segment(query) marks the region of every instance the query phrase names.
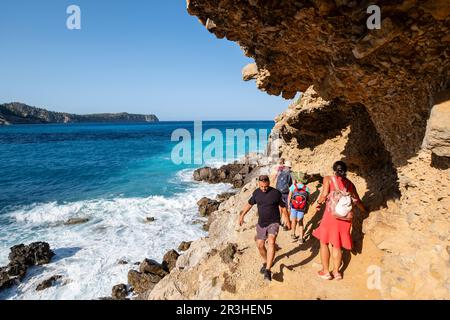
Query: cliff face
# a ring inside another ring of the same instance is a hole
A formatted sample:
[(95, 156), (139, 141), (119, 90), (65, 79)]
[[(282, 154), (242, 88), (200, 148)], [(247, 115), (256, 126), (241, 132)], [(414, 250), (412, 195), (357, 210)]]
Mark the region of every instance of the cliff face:
[[(317, 178), (331, 173), (331, 164), (341, 158), (349, 164), (350, 174), (370, 212), (367, 216), (358, 215), (354, 222), (352, 234), (356, 244), (349, 268), (362, 267), (343, 281), (350, 291), (343, 293), (331, 285), (323, 286), (303, 277), (307, 288), (282, 298), (313, 298), (308, 290), (315, 292), (317, 284), (323, 288), (323, 296), (331, 298), (352, 297), (352, 291), (368, 279), (357, 278), (361, 273), (366, 274), (367, 260), (381, 271), (380, 299), (417, 298), (449, 299), (450, 209), (450, 120), (449, 116), (450, 32), (450, 6), (447, 0), (350, 1), (346, 0), (280, 1), (256, 0), (187, 0), (188, 12), (197, 17), (216, 37), (238, 42), (247, 56), (254, 58), (256, 63), (243, 68), (243, 80), (255, 79), (258, 88), (270, 94), (293, 98), (297, 92), (304, 92), (302, 98), (276, 119), (276, 125), (272, 134), (270, 151), (292, 161), (295, 168)], [(211, 253), (204, 249), (204, 255), (197, 251), (187, 254), (180, 266), (190, 265), (178, 278), (168, 279), (149, 297), (216, 298), (231, 297), (223, 292), (234, 288), (233, 298), (248, 289), (238, 284), (242, 282), (259, 292), (253, 298), (275, 298), (279, 296), (245, 280), (245, 273), (254, 273), (252, 279), (258, 279), (254, 267), (244, 264), (250, 253), (243, 253), (230, 268), (209, 266)], [(222, 292), (211, 292), (206, 285), (195, 290), (175, 290), (176, 295), (167, 294), (178, 280), (205, 281), (213, 274), (222, 286)], [(226, 236), (214, 233), (210, 237), (222, 240), (209, 247), (212, 252), (229, 242), (236, 242), (239, 247), (253, 246), (251, 238), (227, 229)], [(372, 3), (381, 7), (381, 30), (368, 30), (366, 26), (367, 8)], [(279, 272), (283, 283), (284, 270), (314, 263), (314, 244), (310, 258), (286, 267), (283, 253)], [(235, 203), (222, 204), (218, 216), (235, 222), (236, 216), (230, 214)], [(321, 217), (308, 217), (312, 225)], [(213, 240), (203, 240), (198, 242), (204, 246)], [(240, 202), (245, 202), (245, 187)], [(224, 224), (221, 220), (213, 229)], [(195, 261), (189, 258), (198, 255)]]
[[(291, 98), (298, 92), (311, 91), (300, 104), (293, 105), (279, 120), (274, 135), (278, 134), (282, 143), (281, 153), (295, 162), (299, 168), (310, 173), (324, 174), (332, 162), (341, 158), (349, 162), (352, 171), (361, 176), (369, 189), (365, 200), (373, 210), (387, 206), (387, 210), (370, 215), (364, 222), (364, 230), (386, 254), (383, 260), (383, 297), (448, 297), (448, 261), (450, 228), (449, 219), (450, 171), (448, 96), (450, 61), (450, 4), (444, 0), (414, 1), (338, 1), (326, 0), (304, 1), (230, 1), (192, 0), (187, 2), (189, 13), (198, 17), (208, 30), (218, 37), (238, 42), (247, 56), (254, 58), (256, 64), (243, 70), (245, 80), (256, 79), (257, 87), (270, 94)], [(367, 30), (366, 19), (370, 16), (365, 12), (369, 4), (377, 4), (381, 9), (381, 30)]]
[(48, 110), (33, 107), (19, 103), (9, 103), (0, 105), (0, 124), (34, 124), (57, 123), (71, 123), (94, 122), (157, 122), (158, 118), (154, 115), (141, 115), (124, 113), (110, 114), (112, 113), (103, 114), (81, 115), (48, 111)]
[(368, 30), (366, 26), (368, 1), (338, 1), (326, 0), (304, 1), (269, 1), (265, 0), (231, 1), (192, 0), (187, 2), (189, 13), (198, 17), (205, 26), (218, 37), (238, 42), (247, 56), (254, 58), (258, 69), (255, 79), (259, 88), (270, 94), (293, 98), (298, 91), (304, 92), (311, 84), (323, 99), (330, 100), (339, 98), (348, 104), (363, 104), (366, 109), (387, 149), (392, 153), (393, 161), (397, 164), (403, 164), (419, 150), (422, 141), (433, 97), (438, 92), (446, 88), (450, 63), (449, 20), (450, 6), (446, 0), (415, 1), (369, 1), (381, 7), (382, 21), (381, 30)]

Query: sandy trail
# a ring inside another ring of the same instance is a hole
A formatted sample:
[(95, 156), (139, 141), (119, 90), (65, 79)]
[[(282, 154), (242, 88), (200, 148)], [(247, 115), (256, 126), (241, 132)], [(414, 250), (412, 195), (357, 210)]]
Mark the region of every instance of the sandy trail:
[[(246, 246), (239, 245), (240, 254), (238, 260), (226, 282), (221, 298), (226, 299), (331, 299), (381, 299), (379, 290), (370, 290), (367, 285), (372, 273), (368, 273), (368, 267), (380, 265), (382, 253), (366, 236), (363, 242), (361, 253), (357, 254), (347, 252), (344, 259), (343, 280), (322, 280), (317, 275), (317, 271), (321, 269), (318, 241), (310, 235), (312, 229), (316, 227), (321, 214), (315, 214), (311, 208), (305, 216), (306, 236), (307, 240), (301, 245), (297, 242), (293, 243), (289, 231), (280, 231), (277, 241), (278, 249), (276, 253), (274, 268), (272, 268), (273, 280), (269, 283), (263, 280), (263, 276), (259, 272), (262, 262), (254, 242), (255, 230), (255, 224), (246, 223), (240, 231), (243, 242)], [(313, 195), (317, 196), (317, 183), (309, 185)], [(356, 186), (361, 195), (365, 193), (364, 186)]]

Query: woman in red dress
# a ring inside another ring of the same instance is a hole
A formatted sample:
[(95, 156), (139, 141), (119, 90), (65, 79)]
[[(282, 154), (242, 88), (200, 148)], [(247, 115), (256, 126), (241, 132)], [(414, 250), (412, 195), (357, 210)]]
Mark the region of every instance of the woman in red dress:
[[(333, 278), (340, 281), (343, 277), (339, 271), (342, 261), (342, 248), (349, 250), (353, 249), (352, 248), (351, 229), (352, 221), (338, 219), (332, 214), (329, 201), (327, 201), (329, 194), (335, 190), (335, 182), (340, 190), (346, 190), (350, 193), (354, 203), (362, 212), (366, 212), (354, 185), (350, 180), (346, 178), (347, 168), (346, 163), (339, 161), (333, 165), (334, 176), (328, 176), (324, 177), (323, 188), (322, 192), (317, 202), (320, 205), (326, 202), (326, 207), (319, 227), (313, 231), (313, 236), (320, 240), (320, 250), (322, 265), (322, 269), (318, 273), (319, 277), (329, 280)], [(330, 256), (329, 243), (332, 247), (333, 267), (332, 276), (329, 271), (329, 264)], [(353, 211), (350, 215), (352, 217)]]

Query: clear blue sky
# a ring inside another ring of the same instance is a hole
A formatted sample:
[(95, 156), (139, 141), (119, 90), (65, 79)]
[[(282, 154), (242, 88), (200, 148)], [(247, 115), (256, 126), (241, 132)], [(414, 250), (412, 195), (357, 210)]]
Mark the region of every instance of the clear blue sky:
[[(223, 39), (219, 40), (202, 26), (196, 18), (187, 13), (185, 0), (120, 0), (116, 1), (98, 0), (0, 0), (0, 103), (17, 101), (57, 111), (77, 113), (119, 112), (124, 111), (131, 113), (155, 113), (163, 120), (194, 120), (271, 119), (288, 107), (289, 101), (260, 92), (254, 82), (243, 82), (241, 78), (241, 68), (252, 61), (244, 56), (237, 44)], [(66, 8), (73, 3), (81, 7), (82, 30), (71, 30), (66, 29)]]

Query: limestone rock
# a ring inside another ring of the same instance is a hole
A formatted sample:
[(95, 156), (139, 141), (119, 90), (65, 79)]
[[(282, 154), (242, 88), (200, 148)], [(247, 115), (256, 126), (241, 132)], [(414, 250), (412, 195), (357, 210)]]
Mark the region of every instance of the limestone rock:
[(140, 263), (139, 270), (142, 273), (149, 273), (157, 275), (161, 277), (162, 278), (168, 274), (168, 273), (165, 269), (162, 264), (160, 264), (153, 260), (147, 259)]
[(134, 270), (130, 270), (128, 274), (128, 282), (132, 287), (137, 294), (140, 294), (150, 290), (163, 278), (159, 276), (149, 273), (142, 273)]
[(449, 99), (434, 106), (431, 112), (430, 119), (428, 120), (427, 129), (424, 141), (424, 147), (429, 148), (435, 155), (446, 157), (450, 157), (450, 99)]
[(204, 197), (197, 202), (197, 204), (199, 207), (199, 212), (201, 216), (208, 216), (219, 208), (220, 202)]
[(256, 63), (252, 63), (245, 66), (242, 71), (243, 80), (246, 81), (252, 80), (257, 78), (258, 73), (258, 69)]
[(174, 250), (170, 250), (164, 255), (162, 264), (164, 268), (170, 272), (171, 271), (175, 268), (177, 259), (180, 255)]
[(192, 241), (188, 242), (182, 241), (184, 242), (181, 242), (178, 248), (179, 251), (186, 251), (190, 248)]

